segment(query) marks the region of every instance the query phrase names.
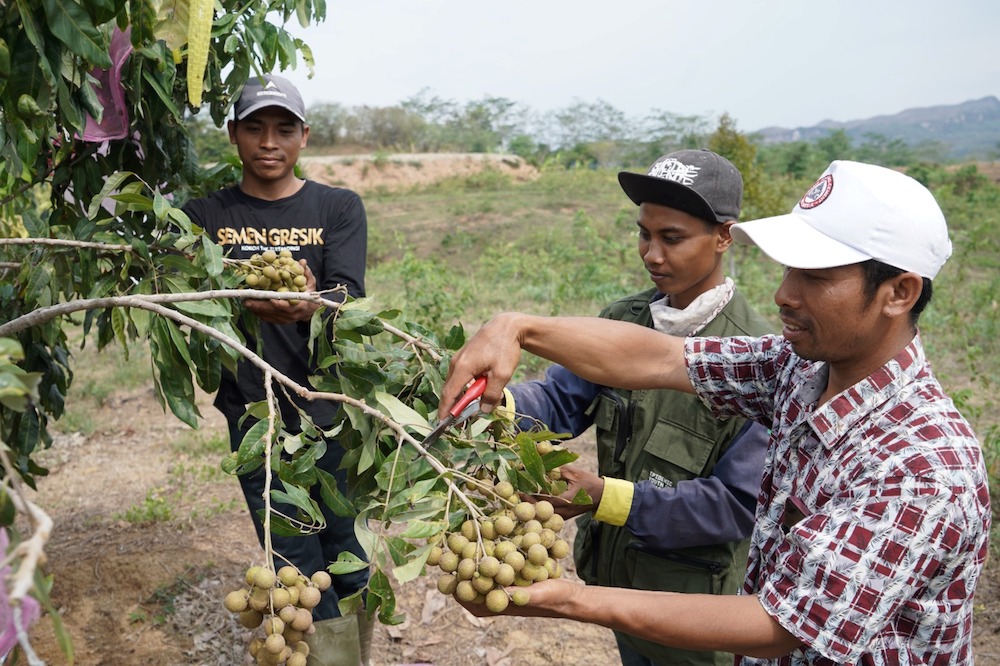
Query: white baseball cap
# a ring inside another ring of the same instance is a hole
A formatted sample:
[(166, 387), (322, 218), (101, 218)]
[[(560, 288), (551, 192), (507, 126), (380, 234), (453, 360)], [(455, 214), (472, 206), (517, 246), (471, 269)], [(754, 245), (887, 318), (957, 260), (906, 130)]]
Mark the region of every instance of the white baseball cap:
[(792, 268), (815, 269), (843, 266), (874, 259), (894, 267), (933, 279), (952, 252), (944, 215), (930, 191), (911, 177), (884, 167), (849, 161), (834, 161), (802, 198), (789, 214), (735, 224), (730, 231), (738, 242), (756, 245), (775, 261)]

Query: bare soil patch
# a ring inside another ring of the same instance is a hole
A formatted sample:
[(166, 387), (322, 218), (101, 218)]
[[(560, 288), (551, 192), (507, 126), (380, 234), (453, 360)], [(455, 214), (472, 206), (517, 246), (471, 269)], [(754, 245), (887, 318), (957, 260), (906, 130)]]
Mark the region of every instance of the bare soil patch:
[(460, 176), (468, 176), (492, 169), (508, 176), (515, 181), (533, 180), (539, 176), (538, 170), (516, 155), (474, 153), (464, 154), (416, 153), (384, 155), (380, 154), (303, 156), (300, 161), (304, 174), (311, 179), (331, 185), (349, 188), (362, 194), (383, 188), (388, 191), (392, 191), (436, 183), (446, 178)]

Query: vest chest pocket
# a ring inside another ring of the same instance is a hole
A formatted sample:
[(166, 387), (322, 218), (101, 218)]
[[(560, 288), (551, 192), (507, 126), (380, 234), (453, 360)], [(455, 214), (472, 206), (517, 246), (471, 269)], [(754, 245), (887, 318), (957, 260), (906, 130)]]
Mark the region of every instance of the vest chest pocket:
[(642, 467), (636, 470), (639, 481), (647, 479), (657, 487), (673, 487), (679, 481), (699, 477), (704, 474), (709, 463), (715, 456), (716, 442), (695, 431), (672, 422), (660, 421), (654, 427), (640, 455), (633, 463)]

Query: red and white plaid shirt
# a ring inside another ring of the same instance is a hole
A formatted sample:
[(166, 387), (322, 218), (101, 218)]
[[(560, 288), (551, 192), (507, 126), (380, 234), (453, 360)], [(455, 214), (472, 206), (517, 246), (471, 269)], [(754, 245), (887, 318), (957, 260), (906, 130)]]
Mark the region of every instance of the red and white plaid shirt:
[(742, 664), (859, 664), (888, 666), (972, 663), (972, 598), (987, 552), (991, 519), (986, 470), (976, 436), (931, 373), (918, 335), (902, 352), (875, 373), (821, 406), (816, 404), (826, 384), (828, 365), (799, 358), (781, 336), (758, 338), (689, 338), (686, 349), (689, 374), (700, 396), (720, 415), (741, 414), (771, 427), (771, 437), (757, 509), (744, 593), (757, 595), (765, 610), (806, 646), (774, 661), (743, 658)]

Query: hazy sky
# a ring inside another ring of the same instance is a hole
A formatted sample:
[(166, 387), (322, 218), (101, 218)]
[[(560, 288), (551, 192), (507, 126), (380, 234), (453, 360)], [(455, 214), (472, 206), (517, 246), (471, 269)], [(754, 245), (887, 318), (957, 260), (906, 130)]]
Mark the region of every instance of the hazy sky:
[(681, 114), (717, 116), (728, 111), (742, 131), (754, 131), (769, 126), (809, 126), (826, 119), (845, 121), (895, 113), (909, 108), (957, 103), (1000, 93), (1000, 0), (829, 0), (820, 3), (807, 0), (503, 0), (495, 3), (476, 0), (329, 0), (326, 22), (301, 30), (293, 17), (290, 29), (312, 47), (317, 65), (311, 80), (304, 65), (284, 74), (298, 85), (308, 105), (320, 102), (380, 106), (394, 105), (428, 87), (437, 97), (462, 103), (488, 96), (506, 97), (541, 112), (564, 108), (578, 101), (604, 101), (636, 119), (655, 109)]

